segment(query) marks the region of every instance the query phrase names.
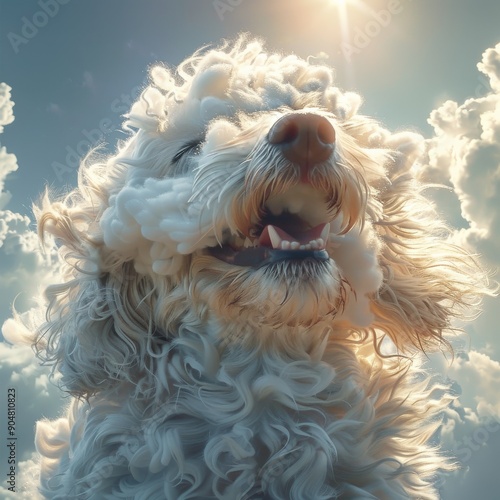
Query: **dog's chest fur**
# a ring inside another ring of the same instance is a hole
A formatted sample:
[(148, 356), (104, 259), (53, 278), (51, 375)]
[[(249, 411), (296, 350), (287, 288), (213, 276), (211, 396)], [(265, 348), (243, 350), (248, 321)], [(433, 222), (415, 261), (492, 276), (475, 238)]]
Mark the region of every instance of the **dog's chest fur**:
[[(59, 244), (61, 279), (45, 291), (44, 312), (33, 317), (33, 343), (44, 362), (52, 366), (63, 388), (75, 399), (67, 416), (53, 422), (43, 420), (37, 424), (37, 448), (41, 456), (40, 491), (47, 498), (163, 500), (254, 499), (292, 500), (437, 499), (437, 478), (455, 467), (435, 446), (437, 430), (450, 402), (446, 389), (434, 387), (407, 356), (442, 348), (454, 318), (467, 319), (466, 309), (477, 306), (485, 289), (485, 275), (468, 252), (451, 243), (453, 234), (439, 219), (416, 176), (424, 138), (410, 132), (391, 133), (359, 112), (360, 97), (335, 86), (333, 69), (297, 57), (265, 53), (261, 43), (241, 38), (233, 44), (195, 53), (174, 72), (161, 65), (152, 68), (150, 83), (129, 112), (126, 127), (136, 131), (107, 159), (89, 157), (81, 166), (78, 187), (58, 202), (45, 197), (37, 213), (40, 234), (52, 235)], [(391, 339), (393, 357), (382, 353), (380, 338)]]
[[(84, 436), (71, 452), (73, 475), (88, 478), (73, 493), (95, 491), (94, 499), (106, 494), (120, 498), (117, 489), (121, 483), (128, 498), (142, 498), (146, 489), (151, 498), (270, 498), (404, 498), (403, 486), (408, 469), (402, 463), (409, 452), (418, 455), (422, 441), (432, 431), (418, 426), (427, 394), (418, 383), (410, 388), (402, 366), (385, 366), (374, 356), (364, 358), (363, 350), (342, 342), (329, 342), (299, 359), (292, 359), (282, 352), (256, 354), (241, 346), (227, 347), (219, 351), (202, 336), (187, 334), (158, 352), (150, 372), (141, 374), (135, 389), (124, 385), (117, 391), (103, 394), (78, 410), (85, 423)], [(86, 453), (92, 453), (96, 461), (85, 461)], [(411, 405), (405, 401), (411, 391)], [(126, 397), (127, 389), (134, 393)]]

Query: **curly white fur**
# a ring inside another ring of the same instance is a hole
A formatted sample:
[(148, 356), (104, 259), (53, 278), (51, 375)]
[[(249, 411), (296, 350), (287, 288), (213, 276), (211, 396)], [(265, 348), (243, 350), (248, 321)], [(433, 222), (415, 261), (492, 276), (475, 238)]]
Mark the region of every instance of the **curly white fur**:
[[(438, 498), (434, 486), (440, 471), (454, 467), (430, 442), (439, 426), (439, 412), (450, 402), (443, 388), (431, 386), (414, 361), (404, 356), (383, 357), (379, 343), (387, 335), (401, 353), (441, 346), (451, 318), (476, 305), (485, 284), (472, 256), (446, 242), (448, 231), (438, 219), (412, 174), (422, 138), (412, 133), (392, 134), (358, 112), (360, 97), (334, 87), (331, 69), (293, 57), (265, 53), (260, 42), (242, 38), (233, 44), (197, 53), (172, 72), (160, 65), (151, 70), (151, 82), (128, 114), (127, 128), (136, 130), (111, 159), (82, 164), (78, 188), (61, 201), (45, 200), (38, 214), (41, 234), (46, 230), (60, 240), (60, 252), (66, 262), (64, 282), (48, 288), (47, 322), (37, 328), (36, 344), (40, 355), (62, 373), (62, 386), (75, 397), (66, 418), (38, 423), (37, 448), (42, 456), (41, 491), (47, 498), (138, 499), (365, 499)], [(285, 260), (262, 266), (234, 265), (217, 257), (217, 249), (248, 244), (266, 211), (285, 202), (313, 225), (328, 221), (327, 260)], [(309, 184), (300, 183), (298, 169), (265, 138), (273, 124), (298, 109), (328, 121), (337, 133), (333, 156), (314, 167)]]

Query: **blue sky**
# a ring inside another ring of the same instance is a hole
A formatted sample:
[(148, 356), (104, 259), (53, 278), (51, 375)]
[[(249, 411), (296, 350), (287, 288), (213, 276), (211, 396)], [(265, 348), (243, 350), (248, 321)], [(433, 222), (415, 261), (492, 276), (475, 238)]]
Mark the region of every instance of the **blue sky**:
[[(217, 11), (212, 0), (111, 0), (61, 1), (58, 12), (43, 25), (41, 0), (0, 1), (0, 75), (13, 88), (16, 122), (6, 129), (3, 141), (15, 153), (22, 168), (9, 177), (9, 189), (13, 194), (12, 210), (26, 210), (46, 183), (58, 188), (75, 182), (76, 172), (68, 172), (58, 176), (53, 167), (56, 162), (65, 164), (67, 148), (75, 149), (86, 138), (83, 131), (97, 130), (102, 119), (108, 119), (117, 129), (126, 106), (121, 97), (126, 98), (145, 81), (148, 66), (160, 60), (173, 66), (199, 47), (247, 31), (265, 38), (270, 48), (286, 52), (292, 51), (304, 57), (324, 52), (329, 55), (329, 63), (337, 69), (339, 86), (359, 91), (365, 98), (364, 112), (379, 119), (392, 128), (415, 127), (426, 134), (430, 133), (426, 120), (437, 103), (448, 97), (460, 101), (473, 94), (480, 83), (475, 67), (483, 51), (498, 42), (500, 14), (500, 6), (495, 0), (474, 2), (463, 0), (399, 0), (400, 12), (393, 15), (391, 21), (348, 61), (341, 47), (341, 28), (336, 9), (329, 0), (232, 0), (219, 2), (228, 6), (226, 11)], [(351, 19), (351, 43), (359, 30), (370, 32), (370, 14), (351, 5), (348, 13)], [(376, 12), (386, 10), (391, 0), (371, 0), (364, 3)], [(41, 24), (32, 38), (23, 37), (23, 32), (31, 33), (24, 19)], [(107, 135), (105, 139), (113, 141), (117, 136)], [(13, 35), (25, 38), (23, 43)]]
[[(493, 52), (482, 73), (476, 66), (485, 51), (500, 42), (500, 3), (496, 0), (351, 0), (342, 8), (333, 0), (0, 0), (0, 81), (10, 86), (15, 120), (5, 125), (0, 144), (17, 157), (17, 170), (0, 161), (0, 188), (12, 196), (0, 209), (0, 286), (2, 290), (0, 324), (9, 318), (9, 305), (16, 296), (21, 310), (27, 309), (38, 285), (50, 281), (50, 256), (38, 256), (34, 236), (30, 231), (31, 205), (47, 185), (59, 192), (75, 186), (77, 157), (103, 139), (111, 152), (120, 133), (121, 117), (146, 80), (148, 67), (159, 60), (173, 67), (202, 45), (217, 43), (223, 38), (233, 38), (242, 30), (264, 38), (270, 50), (325, 57), (336, 70), (338, 87), (359, 92), (366, 100), (361, 111), (382, 121), (389, 129), (417, 129), (428, 139), (429, 153), (422, 167), (422, 176), (448, 185), (451, 190), (432, 194), (442, 215), (457, 229), (457, 239), (485, 255), (486, 264), (494, 270), (500, 265), (500, 240), (494, 235), (500, 198), (496, 183), (500, 177), (500, 155), (497, 150), (485, 159), (484, 169), (465, 159), (460, 171), (446, 164), (448, 158), (469, 158), (470, 147), (483, 139), (462, 118), (473, 115), (471, 108), (484, 110), (475, 123), (494, 123), (491, 128), (500, 142), (500, 106), (493, 107), (500, 88), (491, 90), (489, 79), (500, 67)], [(432, 362), (457, 380), (463, 394), (461, 410), (449, 420), (446, 436), (450, 447), (460, 451), (470, 470), (446, 484), (443, 499), (467, 499), (480, 490), (482, 500), (498, 498), (500, 479), (494, 469), (500, 458), (500, 433), (493, 423), (500, 418), (500, 340), (496, 339), (498, 299), (489, 299), (482, 317), (469, 327), (470, 336), (463, 342), (470, 350), (449, 370), (440, 359)], [(53, 417), (59, 412), (55, 392), (47, 383), (45, 374), (32, 365), (30, 358), (0, 342), (0, 376), (19, 385), (25, 406), (21, 423), (25, 431), (22, 453), (30, 453), (33, 422), (43, 414)], [(492, 172), (493, 192), (486, 201), (479, 175), (485, 176), (485, 168)], [(442, 105), (449, 99), (458, 105)], [(9, 226), (8, 238), (1, 230)], [(6, 464), (0, 463), (1, 478)]]

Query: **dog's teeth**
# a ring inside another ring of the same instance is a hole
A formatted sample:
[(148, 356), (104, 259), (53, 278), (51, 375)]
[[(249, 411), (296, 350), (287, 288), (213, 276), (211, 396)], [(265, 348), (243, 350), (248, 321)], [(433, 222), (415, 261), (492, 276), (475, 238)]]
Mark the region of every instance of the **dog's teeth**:
[(244, 242), (243, 246), (246, 248), (252, 247), (253, 245), (252, 239), (251, 241), (250, 238), (247, 237)]
[[(322, 237), (311, 240), (308, 242), (290, 241), (282, 238), (278, 229), (271, 225), (267, 225), (267, 229), (269, 240), (273, 249), (290, 250), (300, 250), (304, 251), (321, 250), (325, 248), (325, 242)], [(328, 236), (330, 227), (328, 223), (324, 228), (321, 234), (324, 236)], [(250, 241), (247, 237), (244, 243), (245, 247), (249, 247)]]
[(275, 229), (271, 224), (269, 227), (268, 225), (268, 231), (271, 242), (272, 245), (274, 249), (279, 249), (282, 241), (281, 238)]
[(330, 231), (330, 223), (327, 223), (323, 229), (320, 235), (320, 239), (322, 240), (323, 244), (324, 245), (327, 240), (328, 242), (328, 239)]

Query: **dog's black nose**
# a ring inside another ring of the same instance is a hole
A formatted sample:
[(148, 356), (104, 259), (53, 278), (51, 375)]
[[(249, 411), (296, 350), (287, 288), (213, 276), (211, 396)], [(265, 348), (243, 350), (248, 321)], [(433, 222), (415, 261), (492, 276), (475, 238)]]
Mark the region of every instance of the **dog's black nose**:
[(268, 134), (268, 141), (281, 149), (284, 156), (291, 161), (300, 165), (302, 172), (302, 180), (307, 182), (307, 177), (309, 169), (315, 165), (328, 159), (332, 154), (336, 137), (335, 130), (329, 120), (323, 116), (312, 113), (302, 113), (298, 112), (288, 114), (277, 120), (271, 128)]

